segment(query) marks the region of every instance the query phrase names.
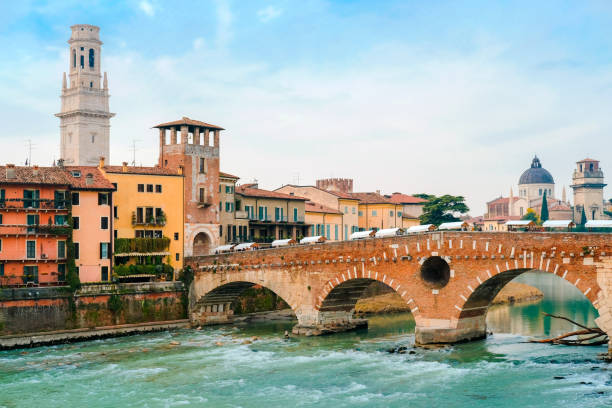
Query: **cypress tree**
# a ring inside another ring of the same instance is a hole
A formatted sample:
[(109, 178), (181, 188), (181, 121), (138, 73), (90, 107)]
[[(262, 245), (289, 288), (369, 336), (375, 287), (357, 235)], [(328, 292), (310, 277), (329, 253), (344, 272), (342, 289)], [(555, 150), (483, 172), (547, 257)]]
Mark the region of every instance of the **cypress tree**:
[(584, 207), (585, 206), (582, 206), (581, 219), (579, 226), (580, 225), (584, 227), (585, 226), (587, 222), (587, 218), (586, 213)]
[(542, 201), (541, 213), (540, 218), (542, 223), (548, 220), (549, 218), (549, 214), (547, 202), (546, 191), (544, 191), (544, 193)]

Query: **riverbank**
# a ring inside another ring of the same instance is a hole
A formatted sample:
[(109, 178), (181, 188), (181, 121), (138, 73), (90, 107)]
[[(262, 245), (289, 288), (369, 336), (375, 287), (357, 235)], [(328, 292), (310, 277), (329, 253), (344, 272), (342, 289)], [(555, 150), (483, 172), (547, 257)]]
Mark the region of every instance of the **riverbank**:
[[(410, 309), (403, 299), (395, 292), (375, 296), (361, 299), (357, 303), (355, 309), (356, 313), (361, 315), (372, 314), (395, 313), (410, 312)], [(543, 293), (538, 289), (532, 286), (526, 284), (515, 282), (510, 282), (501, 290), (492, 302), (494, 304), (508, 304), (529, 301), (538, 300), (543, 297)]]

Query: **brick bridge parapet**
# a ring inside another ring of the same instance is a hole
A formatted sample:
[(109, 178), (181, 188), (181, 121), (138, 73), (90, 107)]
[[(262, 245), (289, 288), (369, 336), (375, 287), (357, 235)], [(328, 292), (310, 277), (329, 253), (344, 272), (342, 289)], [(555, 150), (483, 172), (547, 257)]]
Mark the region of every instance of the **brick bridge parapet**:
[(353, 318), (355, 304), (367, 286), (374, 281), (379, 281), (395, 290), (410, 307), (416, 322), (416, 343), (456, 342), (482, 338), (486, 335), (486, 313), (491, 302), (502, 287), (515, 277), (527, 271), (536, 270), (554, 274), (572, 284), (588, 298), (600, 314), (596, 324), (605, 331), (612, 334), (612, 235), (587, 233), (451, 232), (432, 232), (405, 236), (288, 247), (186, 258), (186, 263), (195, 269), (195, 278), (190, 291), (191, 319), (194, 324), (218, 323), (231, 321), (230, 303), (245, 289), (255, 284), (267, 287), (285, 300), (296, 313), (298, 324), (294, 332), (314, 334), (354, 327), (357, 323)]

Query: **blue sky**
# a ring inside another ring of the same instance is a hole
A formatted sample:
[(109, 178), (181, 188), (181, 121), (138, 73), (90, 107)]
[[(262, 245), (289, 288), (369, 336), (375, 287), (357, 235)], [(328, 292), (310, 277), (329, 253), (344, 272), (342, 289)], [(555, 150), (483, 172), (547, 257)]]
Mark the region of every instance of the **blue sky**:
[(131, 161), (130, 144), (136, 139), (138, 163), (154, 164), (158, 146), (151, 125), (187, 116), (222, 126), (228, 130), (222, 134), (222, 170), (241, 176), (244, 182), (258, 179), (262, 187), (274, 188), (286, 183), (312, 184), (319, 177), (354, 177), (357, 190), (466, 194), (473, 215), (482, 214), (485, 202), (509, 191), (536, 152), (557, 181), (558, 189), (570, 184), (574, 162), (589, 155), (601, 160), (605, 172), (612, 177), (612, 3), (605, 1), (235, 1), (201, 1), (197, 2), (139, 0), (131, 1), (0, 2), (0, 117), (5, 125), (1, 136), (0, 163), (25, 161), (27, 139), (34, 142), (34, 162), (49, 165), (59, 152), (59, 120), (52, 115), (58, 111), (61, 73), (67, 69), (69, 26), (80, 22), (101, 26), (102, 69), (108, 71), (112, 111), (118, 113), (111, 121), (111, 162)]

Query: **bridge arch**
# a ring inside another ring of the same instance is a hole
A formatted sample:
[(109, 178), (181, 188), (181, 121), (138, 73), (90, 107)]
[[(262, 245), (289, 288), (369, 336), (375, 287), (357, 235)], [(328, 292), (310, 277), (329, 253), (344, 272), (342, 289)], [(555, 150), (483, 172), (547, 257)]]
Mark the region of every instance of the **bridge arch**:
[(515, 269), (508, 269), (497, 273), (493, 273), (489, 270), (485, 271), (486, 279), (478, 275), (466, 285), (466, 289), (459, 296), (459, 307), (456, 308), (459, 320), (470, 318), (475, 318), (481, 316), (486, 319), (486, 314), (493, 300), (501, 290), (507, 284), (515, 278), (527, 272), (539, 272), (552, 274), (566, 281), (576, 287), (590, 302), (596, 310), (598, 302), (597, 297), (599, 290), (597, 282), (590, 281), (579, 273), (565, 269), (560, 272), (558, 267), (553, 271), (531, 268), (517, 268)]
[(400, 296), (405, 301), (416, 321), (419, 317), (419, 308), (415, 297), (411, 294), (409, 286), (396, 278), (389, 277), (385, 274), (373, 271), (363, 271), (361, 278), (358, 273), (352, 273), (348, 271), (345, 273), (341, 273), (328, 280), (324, 285), (321, 293), (317, 296), (315, 308), (320, 313), (332, 313), (339, 312), (353, 314), (357, 301), (362, 298), (368, 286), (374, 282), (378, 282), (390, 288)]

